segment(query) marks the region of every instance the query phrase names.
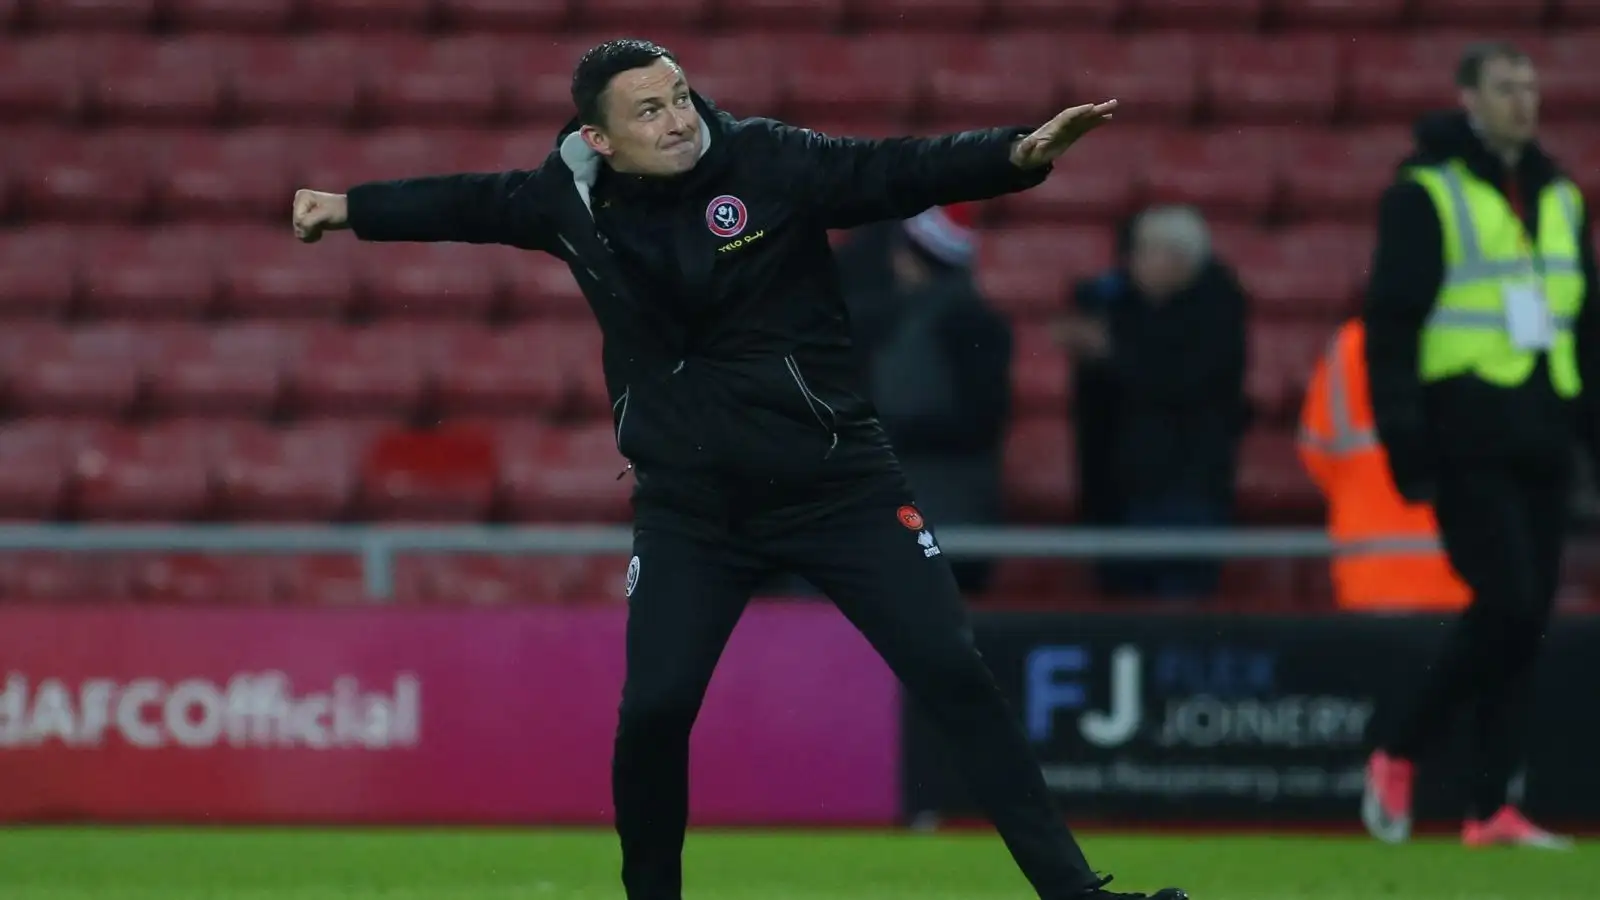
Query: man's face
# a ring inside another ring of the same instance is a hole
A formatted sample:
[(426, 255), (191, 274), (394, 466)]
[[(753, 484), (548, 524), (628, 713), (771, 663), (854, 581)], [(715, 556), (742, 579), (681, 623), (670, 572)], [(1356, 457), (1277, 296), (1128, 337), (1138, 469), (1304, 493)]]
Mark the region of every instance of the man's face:
[(1536, 73), (1530, 61), (1501, 57), (1488, 60), (1483, 66), (1479, 87), (1462, 91), (1462, 103), (1482, 128), (1488, 140), (1498, 145), (1521, 146), (1534, 138), (1538, 123), (1539, 91)]
[(1130, 275), (1139, 291), (1151, 300), (1164, 300), (1186, 287), (1195, 279), (1199, 270), (1198, 264), (1185, 249), (1142, 227), (1135, 235), (1129, 261)]
[(589, 145), (607, 159), (614, 170), (633, 174), (662, 176), (677, 175), (692, 169), (700, 157), (703, 135), (699, 114), (690, 97), (688, 85), (682, 69), (663, 57), (647, 67), (626, 71), (614, 77), (602, 98), (603, 125), (583, 127), (583, 135)]

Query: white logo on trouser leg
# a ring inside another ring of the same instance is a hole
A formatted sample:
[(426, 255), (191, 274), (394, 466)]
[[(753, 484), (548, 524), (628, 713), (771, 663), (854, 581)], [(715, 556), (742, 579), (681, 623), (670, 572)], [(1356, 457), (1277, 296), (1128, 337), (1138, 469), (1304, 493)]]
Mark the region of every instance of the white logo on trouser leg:
[(631, 597), (635, 590), (639, 576), (640, 570), (640, 558), (637, 556), (633, 556), (628, 565), (625, 581), (625, 597)]
[(933, 536), (928, 530), (919, 531), (917, 538), (918, 543), (922, 547), (925, 558), (931, 558), (941, 554), (941, 550), (937, 545)]

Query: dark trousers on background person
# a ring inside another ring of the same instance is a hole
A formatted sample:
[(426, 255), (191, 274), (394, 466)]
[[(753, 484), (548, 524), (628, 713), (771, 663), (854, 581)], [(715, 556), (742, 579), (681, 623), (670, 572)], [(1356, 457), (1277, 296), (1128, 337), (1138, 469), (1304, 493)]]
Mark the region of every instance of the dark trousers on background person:
[(1445, 462), (1440, 470), (1435, 510), (1449, 560), (1473, 592), (1472, 602), (1455, 624), (1407, 715), (1393, 720), (1382, 750), (1410, 761), (1429, 755), (1447, 737), (1458, 713), (1469, 712), (1474, 743), (1475, 778), (1471, 788), (1471, 815), (1481, 821), (1506, 805), (1508, 786), (1524, 755), (1537, 659), (1553, 614), (1567, 520), (1568, 467), (1562, 462), (1535, 463), (1454, 460)]
[(673, 527), (658, 515), (635, 524), (634, 553), (640, 563), (632, 591), (626, 641), (627, 674), (612, 766), (616, 821), (623, 857), (623, 880), (629, 900), (680, 900), (682, 879), (681, 858), (688, 818), (689, 734), (719, 658), (754, 589), (774, 569), (793, 571), (823, 591), (865, 636), (943, 733), (974, 796), (983, 804), (1022, 871), (1043, 898), (1070, 898), (1097, 881), (1051, 798), (1035, 755), (978, 651), (948, 561), (901, 521), (896, 511), (911, 500), (900, 491), (884, 491), (786, 527)]

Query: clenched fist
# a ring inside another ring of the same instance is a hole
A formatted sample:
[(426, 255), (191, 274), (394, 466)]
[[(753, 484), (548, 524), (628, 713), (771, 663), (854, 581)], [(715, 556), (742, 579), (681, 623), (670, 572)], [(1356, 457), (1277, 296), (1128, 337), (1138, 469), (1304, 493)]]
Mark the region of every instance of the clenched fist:
[(320, 239), (324, 231), (342, 229), (348, 226), (348, 209), (346, 195), (302, 189), (296, 192), (293, 205), (293, 227), (296, 237), (306, 243), (313, 243)]

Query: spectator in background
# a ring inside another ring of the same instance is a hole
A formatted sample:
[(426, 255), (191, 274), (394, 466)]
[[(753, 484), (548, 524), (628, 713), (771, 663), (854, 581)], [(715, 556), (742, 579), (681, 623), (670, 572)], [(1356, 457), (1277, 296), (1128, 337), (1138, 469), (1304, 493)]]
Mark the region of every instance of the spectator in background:
[[(996, 524), (1001, 520), (1003, 444), (1011, 406), (1010, 377), (1012, 338), (1008, 322), (981, 298), (971, 272), (976, 243), (971, 206), (933, 208), (905, 222), (892, 233), (863, 235), (864, 240), (882, 239), (892, 280), (887, 290), (872, 290), (871, 282), (846, 286), (857, 346), (867, 368), (872, 399), (925, 515), (933, 522), (948, 525)], [(980, 592), (987, 586), (992, 562), (963, 560), (952, 566), (963, 592)], [(859, 260), (845, 273), (870, 279), (871, 260)]]
[[(1237, 465), (1237, 444), (1248, 414), (1244, 396), (1246, 299), (1232, 270), (1212, 254), (1208, 227), (1197, 211), (1186, 207), (1154, 207), (1136, 217), (1122, 237), (1119, 263), (1109, 272), (1076, 286), (1074, 315), (1063, 324), (1060, 334), (1078, 361), (1080, 381), (1078, 428), (1084, 443), (1082, 482), (1089, 489), (1085, 512), (1094, 519), (1137, 528), (1197, 528), (1225, 526), (1232, 517)], [(1213, 561), (1171, 561), (1104, 567), (1101, 579), (1113, 592), (1168, 597), (1203, 597), (1215, 591), (1219, 565)]]

